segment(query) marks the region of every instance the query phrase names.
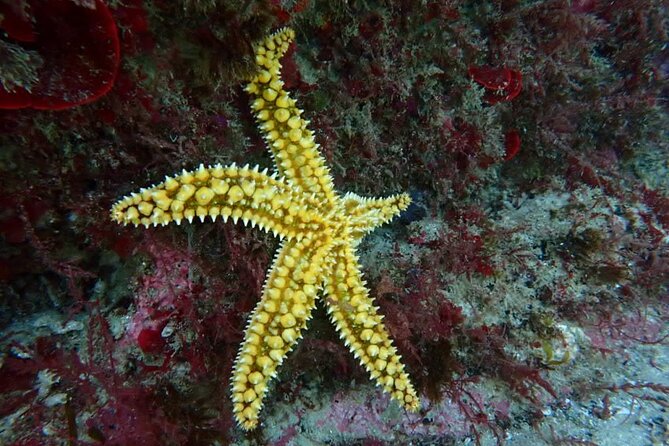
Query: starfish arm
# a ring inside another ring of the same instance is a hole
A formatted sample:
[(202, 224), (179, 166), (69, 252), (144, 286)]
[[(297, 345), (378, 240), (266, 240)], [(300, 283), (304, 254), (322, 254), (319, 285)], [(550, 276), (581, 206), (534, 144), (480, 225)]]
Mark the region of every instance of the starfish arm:
[(251, 106), (259, 123), (259, 127), (272, 153), (278, 173), (305, 191), (328, 203), (334, 203), (335, 195), (332, 178), (314, 140), (314, 134), (307, 126), (308, 122), (301, 117), (302, 111), (296, 106), (295, 102), (283, 88), (284, 83), (280, 78), (280, 58), (287, 50), (296, 33), (291, 29), (285, 28), (259, 42), (255, 47), (255, 61), (260, 71), (248, 83), (246, 90), (252, 97)]
[(346, 193), (342, 199), (343, 204), (350, 216), (350, 225), (353, 236), (359, 238), (370, 232), (375, 228), (388, 222), (403, 211), (411, 204), (411, 197), (407, 194), (399, 194), (380, 199), (368, 198), (361, 197), (352, 193)]
[(219, 215), (225, 221), (231, 217), (235, 223), (240, 219), (246, 224), (257, 225), (262, 229), (271, 231), (280, 237), (301, 238), (306, 234), (322, 231), (324, 224), (323, 218), (313, 211), (317, 205), (316, 199), (302, 196), (285, 182), (271, 177), (255, 168), (237, 167), (233, 165), (225, 167), (219, 165), (207, 167), (202, 165), (197, 170), (172, 177), (167, 177), (164, 182), (129, 195), (118, 201), (111, 209), (112, 219), (119, 223), (149, 226), (163, 225), (173, 222), (180, 224), (184, 219), (191, 223), (195, 216), (203, 222), (208, 215), (214, 222)]
[(409, 411), (416, 412), (420, 405), (418, 397), (385, 327), (369, 294), (358, 267), (358, 261), (349, 243), (335, 249), (328, 260), (328, 264), (334, 264), (332, 271), (327, 275), (325, 289), (327, 310), (341, 337), (352, 352), (365, 368), (376, 383)]
[(235, 361), (232, 378), (232, 390), (233, 412), (238, 424), (246, 430), (254, 429), (257, 425), (259, 413), (271, 379), (275, 377), (278, 368), (300, 338), (314, 307), (324, 258), (331, 242), (308, 239), (299, 242), (295, 240), (284, 241), (266, 281), (262, 298), (250, 317), (245, 332), (245, 338)]

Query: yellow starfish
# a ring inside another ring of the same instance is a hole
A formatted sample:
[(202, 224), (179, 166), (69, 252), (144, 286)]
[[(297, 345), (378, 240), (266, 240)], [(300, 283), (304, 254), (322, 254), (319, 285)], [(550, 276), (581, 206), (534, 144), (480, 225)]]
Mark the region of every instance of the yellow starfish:
[(300, 338), (320, 294), (330, 316), (344, 342), (367, 370), (374, 381), (408, 410), (417, 411), (419, 400), (365, 285), (355, 251), (363, 236), (393, 218), (410, 204), (409, 195), (402, 194), (383, 199), (369, 199), (350, 193), (341, 196), (333, 189), (333, 181), (300, 109), (284, 90), (280, 75), (280, 57), (285, 53), (294, 37), (294, 30), (284, 28), (255, 45), (255, 61), (260, 71), (248, 83), (246, 91), (253, 96), (252, 107), (273, 156), (277, 172), (270, 176), (257, 168), (215, 165), (169, 177), (162, 183), (129, 195), (118, 202), (111, 209), (112, 219), (123, 224), (164, 225), (173, 221), (179, 224), (185, 219), (190, 223), (194, 217), (239, 221), (271, 231), (283, 240), (266, 280), (261, 300), (249, 318), (244, 340), (235, 362), (232, 383), (233, 412), (239, 425), (247, 431), (256, 427), (269, 381)]

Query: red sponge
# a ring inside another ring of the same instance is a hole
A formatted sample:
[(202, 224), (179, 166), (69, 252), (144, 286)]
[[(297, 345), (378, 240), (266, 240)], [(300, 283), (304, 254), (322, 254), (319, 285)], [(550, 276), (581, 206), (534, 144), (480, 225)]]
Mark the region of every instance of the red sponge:
[(0, 29), (4, 30), (10, 40), (28, 50), (36, 51), (44, 62), (38, 73), (38, 81), (29, 91), (19, 86), (9, 92), (0, 87), (0, 108), (9, 109), (31, 108), (43, 110), (60, 110), (95, 101), (111, 89), (116, 78), (120, 60), (120, 47), (118, 31), (110, 11), (102, 0), (91, 0), (86, 2), (67, 0), (25, 0), (23, 9), (18, 8), (15, 2), (0, 1)]

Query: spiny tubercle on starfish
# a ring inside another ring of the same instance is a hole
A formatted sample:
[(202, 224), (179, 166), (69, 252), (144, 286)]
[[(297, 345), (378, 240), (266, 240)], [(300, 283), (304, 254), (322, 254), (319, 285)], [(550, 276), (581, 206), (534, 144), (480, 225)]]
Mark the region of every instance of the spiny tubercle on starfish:
[(255, 429), (270, 381), (285, 358), (301, 337), (320, 293), (329, 314), (341, 337), (378, 385), (411, 412), (419, 408), (419, 400), (365, 285), (355, 250), (364, 235), (393, 218), (409, 205), (410, 199), (405, 193), (382, 199), (364, 198), (351, 193), (341, 196), (334, 190), (333, 182), (313, 136), (294, 101), (282, 87), (279, 61), (295, 35), (291, 29), (282, 29), (255, 46), (256, 62), (260, 70), (249, 82), (245, 90), (253, 96), (251, 105), (273, 156), (277, 172), (271, 176), (257, 168), (230, 166), (201, 166), (197, 170), (166, 178), (164, 182), (125, 197), (112, 207), (112, 218), (119, 223), (149, 226), (176, 222), (223, 218), (258, 226), (282, 238), (282, 243), (265, 282), (262, 298), (250, 317), (245, 332), (245, 337), (236, 359), (232, 379), (233, 412), (239, 425), (245, 429)]

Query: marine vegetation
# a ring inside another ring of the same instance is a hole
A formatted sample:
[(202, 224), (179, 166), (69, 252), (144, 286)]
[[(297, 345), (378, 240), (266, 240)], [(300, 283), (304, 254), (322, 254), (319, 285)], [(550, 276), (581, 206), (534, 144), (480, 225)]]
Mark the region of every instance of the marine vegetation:
[(247, 445), (562, 444), (612, 446), (613, 442), (662, 444), (667, 442), (669, 279), (669, 185), (667, 8), (660, 0), (349, 1), (270, 0), (0, 0), (0, 443), (10, 445)]

